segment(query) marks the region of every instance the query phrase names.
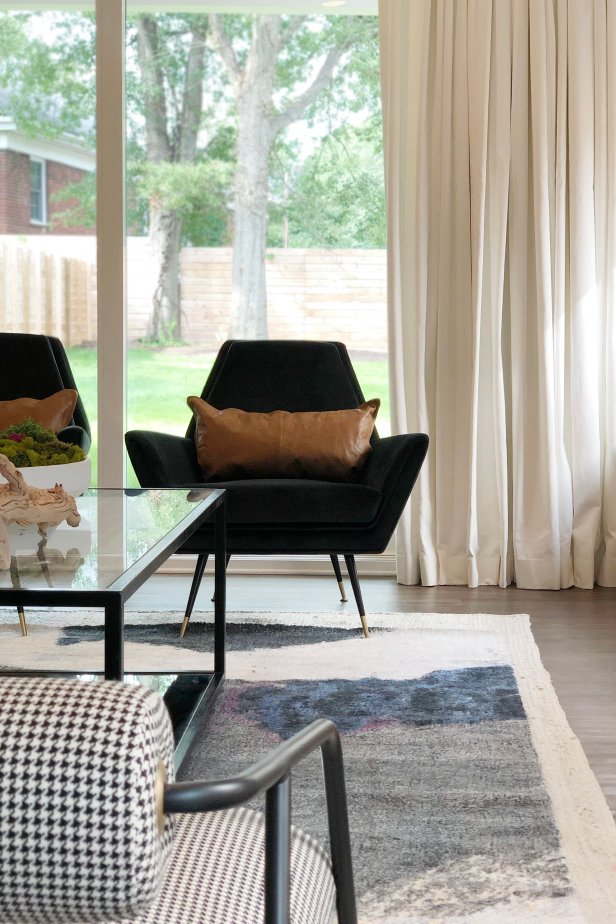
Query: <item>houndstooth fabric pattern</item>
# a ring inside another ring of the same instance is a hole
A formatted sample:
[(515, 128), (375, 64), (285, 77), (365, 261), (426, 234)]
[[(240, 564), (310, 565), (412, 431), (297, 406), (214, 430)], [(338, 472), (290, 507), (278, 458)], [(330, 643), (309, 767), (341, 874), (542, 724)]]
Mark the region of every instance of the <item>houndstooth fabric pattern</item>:
[[(262, 924), (264, 917), (264, 816), (262, 812), (243, 807), (200, 815), (180, 815), (169, 868), (158, 900), (148, 913), (131, 924)], [(335, 896), (335, 887), (328, 855), (316, 841), (299, 829), (293, 827), (291, 849), (291, 924), (326, 924), (331, 918)]]
[(173, 731), (164, 704), (158, 695), (141, 687), (112, 682), (88, 682), (28, 677), (0, 677), (0, 922), (26, 924), (54, 924), (58, 922), (115, 921), (143, 914), (155, 899), (171, 847), (173, 823), (167, 818), (162, 835), (158, 831), (154, 796), (158, 763), (162, 759), (170, 781), (173, 775)]

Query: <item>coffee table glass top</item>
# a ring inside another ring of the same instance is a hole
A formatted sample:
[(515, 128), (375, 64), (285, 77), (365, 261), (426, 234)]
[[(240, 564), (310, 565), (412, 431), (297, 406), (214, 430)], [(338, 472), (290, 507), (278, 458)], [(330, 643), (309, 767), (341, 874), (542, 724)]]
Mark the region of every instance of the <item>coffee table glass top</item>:
[(165, 489), (161, 490), (90, 489), (76, 499), (82, 522), (74, 528), (65, 523), (48, 529), (46, 539), (41, 539), (36, 526), (21, 527), (15, 524), (10, 525), (11, 567), (0, 572), (0, 591), (18, 588), (30, 590), (121, 590), (134, 571), (139, 571), (154, 561), (163, 548), (218, 504), (222, 492), (218, 490)]

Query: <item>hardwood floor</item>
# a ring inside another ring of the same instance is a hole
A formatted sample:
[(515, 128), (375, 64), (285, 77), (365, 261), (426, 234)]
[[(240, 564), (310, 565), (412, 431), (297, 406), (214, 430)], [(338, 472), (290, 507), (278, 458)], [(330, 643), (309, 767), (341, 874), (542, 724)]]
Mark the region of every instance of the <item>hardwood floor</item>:
[[(515, 588), (411, 587), (399, 585), (391, 578), (363, 578), (362, 587), (367, 612), (486, 612), (498, 614), (528, 613), (545, 668), (550, 672), (555, 689), (573, 730), (581, 741), (590, 764), (604, 792), (612, 812), (616, 817), (616, 589), (597, 588), (593, 590), (527, 591)], [(355, 611), (353, 602), (343, 605), (338, 602), (337, 586), (333, 577), (231, 576), (228, 582), (228, 609), (286, 611)], [(183, 609), (188, 593), (190, 578), (178, 575), (156, 575), (131, 599), (131, 607), (137, 609)], [(204, 580), (196, 608), (210, 609), (211, 581)]]

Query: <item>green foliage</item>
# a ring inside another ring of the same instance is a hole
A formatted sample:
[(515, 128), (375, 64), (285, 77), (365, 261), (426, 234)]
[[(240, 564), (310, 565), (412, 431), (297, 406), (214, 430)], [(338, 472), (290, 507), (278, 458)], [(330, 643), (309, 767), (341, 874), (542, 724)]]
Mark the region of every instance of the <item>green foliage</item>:
[[(290, 109), (301, 128), (292, 126), (275, 139), (269, 163), (267, 246), (316, 247), (382, 247), (385, 241), (384, 192), (380, 119), (380, 100), (378, 19), (374, 17), (322, 16), (282, 16), (279, 23), (282, 47), (276, 59), (276, 78), (271, 100), (272, 116)], [(227, 37), (231, 39), (237, 60), (242, 66), (253, 39), (251, 32), (255, 16), (225, 16), (222, 22)], [(342, 55), (331, 79), (311, 102), (294, 110), (294, 102), (303, 98), (329, 52), (335, 49)]]
[[(280, 28), (285, 41), (276, 61), (275, 87), (263, 110), (267, 117), (280, 113), (304, 94), (331, 48), (339, 49), (343, 55), (329, 83), (309, 105), (292, 112), (296, 122), (277, 136), (269, 165), (268, 194), (268, 246), (315, 247), (384, 247), (385, 227), (380, 115), (378, 24), (377, 17), (281, 15)], [(157, 36), (155, 61), (149, 71), (142, 73), (137, 52), (137, 16), (127, 18), (126, 98), (127, 114), (127, 233), (148, 234), (150, 209), (175, 212), (181, 223), (181, 245), (229, 246), (233, 235), (233, 197), (237, 139), (236, 102), (228, 74), (214, 45), (207, 14), (158, 13), (139, 15), (154, 18)], [(0, 92), (0, 114), (11, 115), (22, 132), (46, 138), (69, 136), (81, 143), (95, 145), (95, 19), (91, 14), (40, 11), (36, 13), (0, 13)], [(96, 177), (91, 174), (53, 196), (63, 211), (55, 216), (59, 225), (96, 227)], [(205, 55), (192, 85), (203, 84), (203, 96), (196, 144), (182, 145), (183, 124), (191, 117), (187, 87), (189, 51), (196, 38)], [(226, 14), (223, 20), (240, 68), (245, 65), (254, 37), (254, 16)], [(156, 150), (146, 143), (146, 109), (150, 100), (160, 101), (166, 141)], [(164, 323), (152, 327), (164, 345), (172, 344), (178, 327)]]
[(185, 346), (186, 342), (177, 336), (177, 324), (173, 323), (174, 324), (164, 325), (156, 338), (149, 336), (145, 336), (138, 338), (137, 342), (146, 349), (157, 350), (173, 347)]
[[(154, 15), (160, 40), (154, 65), (157, 73), (162, 79), (162, 84), (154, 89), (164, 98), (168, 125), (164, 126), (171, 141), (178, 137), (183, 116), (182, 101), (192, 30), (207, 31), (207, 16), (203, 14), (175, 14), (161, 12)], [(137, 62), (137, 25), (140, 15), (127, 16), (126, 31), (127, 46), (126, 97), (128, 131), (144, 148), (144, 81), (151, 81), (155, 74), (142, 75)], [(209, 56), (207, 54), (203, 78), (213, 89), (218, 80), (216, 71), (209, 67)], [(150, 93), (153, 87), (147, 86)]]
[[(280, 246), (284, 240), (283, 224), (288, 220), (289, 246), (384, 246), (384, 213), (381, 153), (374, 139), (380, 106), (378, 37), (378, 18), (344, 16), (281, 16), (281, 30), (290, 36), (277, 60), (276, 82), (271, 107), (280, 112), (305, 87), (329, 48), (343, 48), (344, 57), (330, 84), (301, 116), (317, 148), (312, 154), (305, 140), (300, 144), (287, 133), (277, 140), (270, 166), (269, 246)], [(228, 246), (232, 231), (232, 193), (235, 150), (234, 103), (222, 62), (211, 46), (206, 53), (201, 141), (193, 162), (175, 159), (167, 163), (146, 163), (144, 126), (144, 79), (136, 62), (136, 16), (127, 19), (127, 226), (130, 233), (147, 234), (149, 204), (155, 200), (165, 210), (177, 210), (183, 222), (182, 244), (197, 246)], [(66, 133), (94, 145), (95, 80), (95, 23), (92, 14), (66, 12), (0, 13), (0, 114), (10, 114), (24, 132), (50, 138)], [(160, 38), (157, 60), (167, 112), (167, 135), (173, 142), (183, 118), (181, 106), (191, 34), (197, 26), (207, 36), (206, 14), (159, 13), (155, 16)], [(65, 225), (95, 227), (95, 176), (90, 175), (53, 197), (67, 206), (57, 218)], [(239, 64), (244, 65), (252, 40), (253, 16), (225, 14), (223, 28), (232, 39)], [(347, 126), (350, 112), (366, 117), (366, 131)]]
[(345, 126), (328, 135), (316, 151), (306, 160), (287, 191), (286, 198), (272, 202), (273, 221), (270, 228), (269, 246), (280, 246), (281, 222), (283, 214), (287, 216), (290, 247), (343, 248), (384, 248), (386, 244), (386, 231), (381, 121), (375, 117), (361, 127)]
[(302, 115), (311, 124), (321, 123), (328, 130), (332, 130), (352, 112), (366, 111), (369, 116), (380, 110), (379, 41), (377, 16), (325, 16), (283, 17), (283, 27), (286, 21), (304, 19), (302, 27), (296, 31), (277, 61), (276, 106), (281, 109), (290, 96), (294, 95), (330, 48), (340, 48), (345, 52), (341, 64), (329, 85)]
[[(94, 138), (95, 87), (94, 80), (94, 17), (88, 14), (64, 12), (60, 13), (44, 12), (34, 17), (30, 14), (0, 13), (0, 89), (4, 89), (2, 113), (14, 118), (18, 127), (28, 135), (53, 138), (68, 134), (85, 143), (92, 145)], [(45, 39), (31, 26), (45, 23)]]
[(47, 466), (82, 461), (87, 456), (81, 447), (58, 440), (55, 434), (42, 426), (31, 418), (27, 418), (20, 423), (0, 430), (0, 453), (4, 454), (17, 467)]
[(150, 202), (155, 201), (162, 209), (179, 212), (183, 220), (183, 243), (195, 246), (224, 246), (229, 244), (229, 233), (228, 202), (234, 167), (228, 162), (210, 159), (192, 163), (171, 163), (143, 164), (135, 178), (135, 193)]
[[(96, 173), (86, 173), (80, 181), (66, 185), (51, 195), (51, 201), (57, 204), (58, 208), (54, 212), (52, 231), (59, 225), (63, 228), (72, 227), (81, 227), (95, 230), (96, 224)], [(64, 209), (60, 208), (64, 204)]]

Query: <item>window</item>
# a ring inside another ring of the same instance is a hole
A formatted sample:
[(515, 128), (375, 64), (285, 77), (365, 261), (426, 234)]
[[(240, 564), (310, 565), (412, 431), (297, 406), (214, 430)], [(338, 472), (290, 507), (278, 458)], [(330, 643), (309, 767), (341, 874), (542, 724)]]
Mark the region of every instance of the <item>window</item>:
[[(219, 345), (231, 332), (234, 234), (253, 232), (243, 203), (235, 203), (239, 129), (232, 81), (217, 45), (212, 11), (219, 6), (237, 15), (219, 17), (219, 28), (236, 50), (239, 67), (244, 66), (253, 30), (246, 10), (262, 11), (264, 0), (223, 4), (190, 0), (0, 0), (0, 153), (10, 165), (13, 196), (6, 196), (11, 212), (0, 232), (7, 237), (0, 277), (27, 281), (16, 289), (0, 319), (1, 327), (58, 335), (71, 352), (71, 360), (96, 437), (96, 384), (101, 384), (101, 484), (120, 484), (123, 476), (124, 344), (130, 345), (128, 426), (184, 432), (189, 418), (185, 396), (200, 389)], [(347, 0), (344, 17), (324, 15), (320, 0), (281, 1), (280, 48), (271, 105), (260, 107), (281, 117), (267, 163), (257, 174), (267, 182), (260, 219), (258, 284), (245, 285), (234, 311), (233, 333), (241, 337), (248, 296), (257, 292), (259, 316), (270, 337), (344, 340), (348, 344), (366, 396), (383, 398), (378, 430), (387, 433), (387, 363), (384, 222), (378, 69), (377, 0)], [(340, 46), (340, 60), (326, 89), (291, 120), (331, 49)], [(126, 151), (128, 244), (124, 247), (122, 152)], [(177, 157), (148, 149), (148, 140), (165, 130), (165, 151), (177, 146)], [(186, 73), (202, 75), (200, 100)], [(121, 85), (126, 71), (126, 146)], [(148, 132), (146, 115), (165, 119)], [(105, 191), (95, 208), (95, 182)], [(145, 72), (149, 60), (156, 63), (151, 80)], [(126, 280), (128, 312), (122, 316)], [(177, 141), (182, 130), (195, 136)], [(0, 158), (0, 200), (3, 178)]]
[(96, 259), (97, 249), (94, 171), (96, 160), (95, 73), (96, 66), (94, 0), (24, 0), (0, 2), (0, 222), (0, 330), (57, 336), (65, 345), (92, 431), (93, 484), (97, 484), (97, 360)]
[(30, 215), (32, 223), (39, 223), (44, 224), (47, 220), (46, 166), (45, 161), (30, 158)]
[[(140, 0), (128, 0), (126, 29), (127, 111), (127, 243), (128, 429), (156, 429), (183, 436), (190, 418), (185, 396), (200, 393), (218, 348), (227, 337), (286, 339), (341, 340), (347, 344), (366, 398), (380, 397), (379, 432), (388, 433), (385, 216), (377, 16), (323, 15), (319, 2), (310, 3), (312, 16), (208, 13), (171, 12), (171, 0), (146, 5)], [(258, 84), (242, 79), (247, 73), (269, 74)], [(269, 140), (262, 145), (254, 144), (255, 133)], [(267, 4), (256, 0), (255, 13)], [(289, 15), (296, 5), (288, 0)]]

